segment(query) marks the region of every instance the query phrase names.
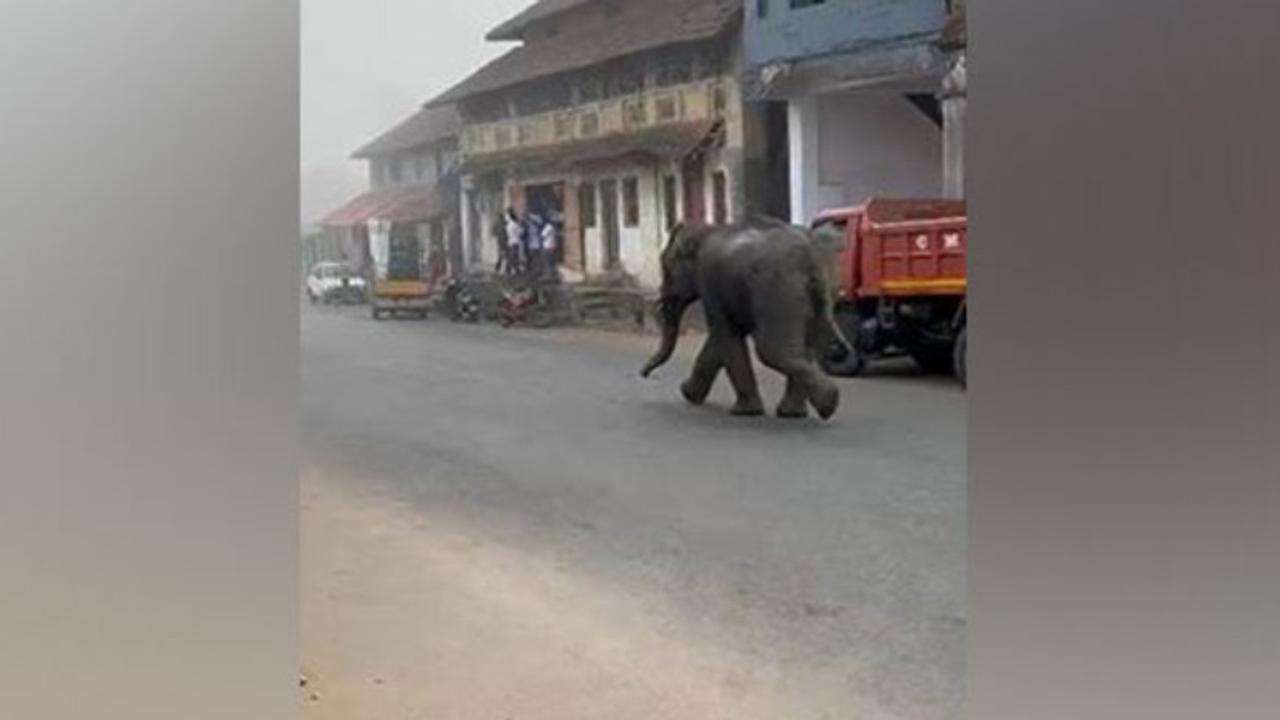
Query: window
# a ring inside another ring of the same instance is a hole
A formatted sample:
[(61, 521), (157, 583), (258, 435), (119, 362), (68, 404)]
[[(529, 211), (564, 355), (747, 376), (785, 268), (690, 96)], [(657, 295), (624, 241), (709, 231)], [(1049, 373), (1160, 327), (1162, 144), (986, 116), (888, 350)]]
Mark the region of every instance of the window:
[(509, 126), (501, 126), (495, 129), (494, 134), (495, 145), (496, 145), (498, 149), (504, 149), (511, 145), (511, 130)]
[(638, 179), (633, 177), (624, 179), (622, 187), (624, 218), (624, 226), (629, 227), (638, 227), (640, 219), (640, 203), (638, 183)]
[(669, 175), (664, 177), (663, 185), (664, 187), (663, 198), (666, 223), (666, 229), (669, 231), (673, 229), (678, 222), (678, 213), (677, 180), (675, 176)]
[(655, 99), (655, 114), (658, 120), (667, 121), (676, 119), (677, 115), (677, 104), (674, 96), (665, 96)]
[(563, 113), (555, 116), (554, 123), (554, 131), (557, 140), (563, 140), (572, 137), (574, 128), (574, 118), (573, 114)]
[(647, 124), (647, 111), (645, 99), (641, 98), (624, 104), (624, 115), (627, 128), (628, 127), (642, 126)]
[(581, 227), (585, 229), (597, 227), (596, 195), (596, 189), (594, 183), (583, 183), (579, 188), (579, 201), (580, 223)]
[(519, 125), (518, 132), (518, 143), (523, 146), (533, 144), (536, 140), (536, 127), (530, 123)]
[(726, 90), (723, 86), (717, 85), (712, 92), (712, 101), (715, 114), (722, 114), (726, 111), (728, 102)]
[(728, 218), (727, 201), (727, 177), (726, 173), (722, 171), (717, 171), (713, 177), (713, 214), (714, 222), (718, 224), (726, 223)]
[(825, 4), (825, 0), (790, 0), (790, 9), (800, 9)]

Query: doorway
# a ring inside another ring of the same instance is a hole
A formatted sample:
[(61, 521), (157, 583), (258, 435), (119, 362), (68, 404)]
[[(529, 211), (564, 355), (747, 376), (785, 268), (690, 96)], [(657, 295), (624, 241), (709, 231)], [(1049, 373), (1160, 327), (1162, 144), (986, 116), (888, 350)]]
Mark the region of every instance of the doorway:
[(468, 236), (467, 240), (468, 252), (471, 264), (480, 264), (482, 260), (481, 244), (484, 230), (481, 226), (482, 219), (476, 190), (465, 190), (465, 206), (467, 214), (467, 220)]
[(704, 163), (704, 157), (700, 154), (685, 159), (683, 166), (684, 202), (684, 219), (686, 224), (693, 225), (705, 224), (706, 220)]
[[(563, 240), (564, 236), (564, 198), (565, 182), (551, 183), (525, 186), (524, 191), (526, 212), (530, 214), (537, 214), (544, 219), (555, 224), (558, 236)], [(556, 243), (555, 258), (557, 263), (562, 263), (564, 259), (564, 241)]]
[(613, 179), (607, 179), (600, 182), (601, 219), (605, 270), (616, 270), (620, 265), (620, 233), (618, 209), (618, 188), (617, 181)]

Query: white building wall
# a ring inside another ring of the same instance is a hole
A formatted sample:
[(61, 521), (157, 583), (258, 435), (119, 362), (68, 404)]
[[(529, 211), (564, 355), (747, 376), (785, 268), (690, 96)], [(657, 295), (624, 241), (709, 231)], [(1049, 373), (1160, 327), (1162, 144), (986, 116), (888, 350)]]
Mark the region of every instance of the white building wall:
[(821, 196), (835, 198), (839, 193), (844, 204), (856, 204), (876, 195), (899, 197), (937, 197), (941, 194), (942, 134), (940, 128), (901, 95), (889, 92), (861, 92), (821, 96), (820, 140)]
[(942, 192), (942, 131), (898, 92), (862, 90), (816, 96), (794, 101), (790, 104), (792, 221), (806, 224), (822, 209), (859, 204), (874, 196), (907, 197), (939, 197)]
[[(594, 183), (597, 195), (595, 227), (585, 229), (586, 268), (589, 275), (598, 275), (605, 271), (605, 251), (603, 182), (611, 179), (616, 182), (617, 221), (620, 229), (619, 238), (621, 270), (637, 279), (643, 285), (656, 288), (661, 278), (659, 257), (665, 236), (663, 217), (661, 176), (666, 167), (649, 163), (624, 162), (593, 169), (580, 175), (578, 181)], [(635, 178), (638, 184), (639, 224), (629, 228), (625, 223), (624, 182), (627, 178)]]
[(790, 101), (788, 109), (788, 126), (790, 150), (790, 183), (792, 218), (793, 224), (805, 224), (816, 215), (822, 203), (819, 197), (819, 171), (820, 103), (817, 95)]
[[(460, 222), (463, 241), (463, 252), (468, 267), (472, 269), (493, 268), (497, 263), (499, 248), (493, 231), (494, 217), (504, 209), (502, 194), (493, 194), (476, 185), (473, 176), (462, 177), (459, 199)], [(478, 234), (478, 242), (479, 258), (473, 254), (471, 241), (473, 233)], [(476, 211), (473, 218), (468, 205), (474, 197)], [(473, 219), (479, 224), (472, 228)]]

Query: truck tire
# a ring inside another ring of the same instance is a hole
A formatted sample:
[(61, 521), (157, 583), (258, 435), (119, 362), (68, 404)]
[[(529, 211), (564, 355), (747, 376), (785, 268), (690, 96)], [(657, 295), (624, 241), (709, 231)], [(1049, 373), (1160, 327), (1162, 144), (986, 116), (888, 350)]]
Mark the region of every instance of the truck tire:
[(932, 349), (926, 350), (919, 350), (911, 353), (912, 358), (925, 373), (933, 375), (946, 375), (954, 372), (953, 357), (954, 352), (952, 348)]
[(967, 388), (967, 326), (961, 328), (957, 337), (954, 350), (954, 358), (953, 362), (955, 374), (961, 385)]

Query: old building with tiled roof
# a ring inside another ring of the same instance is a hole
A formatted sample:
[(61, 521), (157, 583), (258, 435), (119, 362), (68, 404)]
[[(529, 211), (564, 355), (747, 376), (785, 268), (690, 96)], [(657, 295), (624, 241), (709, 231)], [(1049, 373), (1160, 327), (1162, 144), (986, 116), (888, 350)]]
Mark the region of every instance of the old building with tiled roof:
[(370, 189), (329, 213), (320, 223), (330, 240), (339, 248), (344, 259), (354, 269), (365, 269), (371, 258), (371, 244), (393, 232), (408, 233), (418, 237), (423, 248), (446, 248), (452, 266), (460, 272), (466, 264), (458, 214), (458, 149), (461, 120), (456, 107), (448, 104), (422, 108), (355, 151), (351, 158), (367, 162)]
[(754, 141), (766, 133), (760, 110), (744, 105), (739, 85), (742, 0), (541, 0), (488, 33), (489, 39), (520, 43), (427, 103), (428, 107), (456, 103), (462, 117), (461, 154), (464, 235), (472, 262), (494, 263), (498, 250), (494, 219), (507, 207), (533, 210), (563, 219), (561, 257), (564, 267), (590, 275), (620, 273), (652, 287), (660, 280), (658, 258), (668, 230), (676, 223), (727, 220), (753, 209), (766, 211), (765, 184), (748, 178), (749, 169), (765, 166)]

